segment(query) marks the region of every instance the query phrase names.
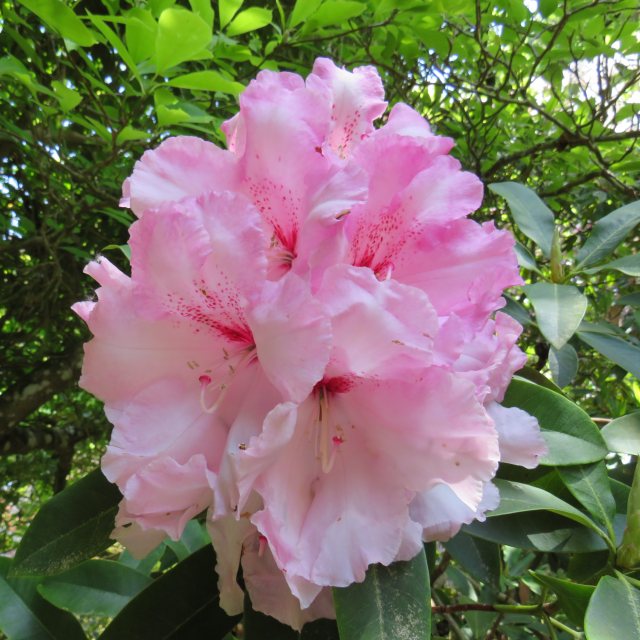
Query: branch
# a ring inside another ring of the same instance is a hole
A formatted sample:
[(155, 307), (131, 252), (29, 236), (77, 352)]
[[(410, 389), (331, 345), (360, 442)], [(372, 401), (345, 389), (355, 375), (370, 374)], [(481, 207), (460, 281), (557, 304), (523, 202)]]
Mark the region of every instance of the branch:
[(53, 357), (31, 372), (26, 379), (21, 380), (8, 389), (0, 398), (0, 434), (6, 433), (17, 427), (19, 423), (58, 393), (75, 385), (81, 366), (81, 351), (78, 347), (75, 351)]
[(83, 428), (71, 425), (57, 428), (48, 425), (44, 426), (21, 426), (15, 427), (4, 434), (0, 435), (0, 456), (19, 454), (25, 454), (35, 450), (43, 450), (57, 452), (70, 451), (76, 443), (90, 436), (89, 431)]

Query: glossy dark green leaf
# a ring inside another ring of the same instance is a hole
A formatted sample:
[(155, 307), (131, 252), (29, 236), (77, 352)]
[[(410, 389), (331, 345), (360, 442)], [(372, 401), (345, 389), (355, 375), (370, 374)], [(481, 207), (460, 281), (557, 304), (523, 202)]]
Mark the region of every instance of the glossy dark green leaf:
[(640, 378), (640, 348), (631, 343), (623, 338), (616, 335), (590, 331), (585, 331), (581, 330), (576, 334), (580, 339), (593, 348), (627, 371)]
[(606, 527), (611, 527), (616, 510), (616, 504), (611, 489), (607, 469), (603, 461), (584, 465), (558, 467), (558, 473), (569, 490), (574, 496), (589, 512), (597, 521)]
[(636, 201), (620, 208), (605, 216), (596, 222), (590, 235), (576, 255), (577, 264), (576, 271), (597, 263), (610, 255), (617, 246), (640, 221), (640, 201)]
[(42, 596), (57, 607), (76, 614), (95, 615), (114, 617), (134, 596), (151, 583), (151, 579), (142, 573), (113, 561), (94, 559), (81, 564), (62, 574), (46, 579), (39, 585), (38, 590)]
[(104, 550), (112, 543), (110, 535), (114, 527), (114, 521), (121, 495), (116, 486), (108, 482), (100, 470), (95, 470), (59, 493), (42, 506), (23, 538), (17, 550), (12, 572), (17, 575), (53, 575), (65, 571)]
[(574, 624), (583, 627), (585, 613), (591, 597), (595, 589), (593, 585), (585, 585), (543, 574), (539, 572), (532, 572), (532, 574), (537, 581), (548, 587), (556, 594), (560, 608)]
[(239, 617), (229, 617), (219, 606), (214, 552), (209, 544), (193, 554), (162, 575), (130, 601), (100, 636), (101, 640), (185, 640), (221, 640), (238, 621)]
[(585, 618), (585, 632), (587, 640), (623, 640), (640, 638), (640, 591), (632, 586), (625, 580), (604, 576), (599, 582), (589, 604)]
[(463, 526), (463, 530), (471, 535), (493, 542), (523, 549), (557, 553), (587, 553), (608, 550), (605, 540), (593, 531), (577, 525), (566, 518), (545, 512), (525, 512), (511, 515), (489, 518), (484, 523), (476, 522)]
[(549, 448), (548, 454), (541, 460), (541, 464), (562, 466), (595, 462), (604, 458), (609, 451), (598, 429), (585, 412), (565, 397), (548, 389), (516, 377), (509, 386), (503, 404), (510, 407), (516, 406), (536, 417), (543, 431), (543, 436)]
[(589, 274), (599, 272), (605, 270), (614, 270), (619, 271), (622, 273), (636, 277), (640, 276), (640, 252), (632, 255), (617, 259), (600, 266), (587, 269), (584, 271)]
[(422, 550), (415, 558), (407, 562), (397, 562), (387, 567), (380, 565), (369, 566), (364, 582), (353, 584), (345, 588), (334, 588), (334, 597), (338, 626), (341, 640), (400, 640), (404, 639), (419, 640), (429, 640), (431, 624), (430, 589), (428, 572), (425, 554)]
[(249, 597), (245, 594), (243, 618), (244, 636), (245, 640), (261, 640), (267, 638), (270, 640), (298, 640), (299, 633), (287, 625), (280, 622), (272, 617), (253, 609)]
[(0, 635), (4, 634), (8, 640), (85, 640), (85, 635), (81, 626), (73, 616), (55, 607), (41, 597), (37, 590), (38, 579), (29, 577), (12, 578), (8, 576), (12, 561), (8, 558), (0, 557)]
[(580, 325), (588, 305), (587, 299), (575, 286), (555, 284), (544, 282), (539, 282), (534, 284), (523, 287), (535, 310), (537, 323), (541, 332), (556, 350), (560, 350), (574, 334)]
[(628, 499), (626, 527), (624, 532), (623, 537), (617, 556), (618, 566), (625, 568), (634, 568), (640, 566), (640, 465), (636, 463), (634, 477)]
[(568, 343), (558, 350), (552, 346), (549, 351), (549, 366), (554, 380), (558, 386), (562, 388), (567, 386), (572, 382), (576, 375), (578, 370), (578, 356), (576, 350)]
[(611, 451), (633, 455), (640, 455), (640, 412), (636, 412), (616, 419), (605, 426), (601, 431), (607, 445)]
[(444, 544), (445, 548), (454, 559), (472, 576), (482, 582), (488, 583), (495, 587), (499, 585), (501, 572), (500, 553), (498, 545), (473, 536), (462, 531)]
[(537, 487), (496, 478), (495, 483), (500, 492), (500, 502), (499, 507), (487, 515), (493, 517), (531, 511), (549, 511), (573, 520), (586, 527), (593, 530), (599, 534), (600, 530), (596, 523), (578, 509), (550, 493)]
[(488, 185), (492, 191), (506, 199), (517, 227), (525, 235), (536, 243), (546, 257), (550, 256), (555, 225), (553, 213), (535, 193), (535, 192), (521, 184), (514, 182), (503, 182)]

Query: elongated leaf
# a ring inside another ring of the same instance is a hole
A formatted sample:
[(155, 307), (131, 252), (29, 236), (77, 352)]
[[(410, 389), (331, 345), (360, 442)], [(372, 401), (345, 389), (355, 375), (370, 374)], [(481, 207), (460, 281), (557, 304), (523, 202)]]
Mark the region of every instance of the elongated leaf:
[(229, 80), (216, 71), (209, 70), (205, 71), (194, 72), (173, 78), (166, 83), (171, 86), (195, 90), (214, 91), (238, 95), (244, 88), (243, 84)]
[(640, 566), (640, 465), (636, 464), (633, 483), (629, 494), (627, 510), (627, 522), (623, 537), (617, 556), (619, 566), (626, 568), (632, 568)]
[(516, 406), (536, 417), (542, 429), (542, 433), (549, 448), (547, 455), (541, 460), (541, 464), (562, 466), (595, 462), (604, 458), (609, 452), (598, 429), (585, 412), (565, 397), (548, 389), (516, 377), (508, 388), (503, 404), (509, 407)]
[(585, 614), (591, 597), (595, 589), (592, 585), (577, 584), (569, 580), (563, 580), (554, 576), (550, 576), (537, 572), (531, 572), (531, 575), (540, 583), (548, 587), (556, 594), (559, 604), (563, 611), (574, 624), (583, 627)]
[(313, 15), (313, 23), (319, 27), (323, 27), (333, 25), (342, 25), (348, 20), (356, 17), (363, 13), (366, 8), (366, 3), (351, 0), (326, 0)]
[(517, 241), (514, 248), (515, 250), (519, 266), (525, 269), (536, 272), (536, 273), (540, 273), (538, 266), (535, 259), (529, 251), (523, 245), (518, 242)]
[(615, 335), (610, 335), (603, 333), (598, 333), (591, 331), (580, 331), (576, 334), (581, 340), (624, 369), (628, 371), (638, 378), (640, 378), (640, 349), (626, 340)]
[(456, 561), (471, 575), (478, 580), (498, 587), (500, 580), (500, 553), (497, 545), (472, 536), (464, 532), (460, 532), (445, 544), (445, 548)]
[(139, 572), (116, 562), (96, 559), (88, 561), (60, 575), (46, 579), (38, 588), (41, 595), (57, 607), (76, 614), (99, 615), (114, 617), (135, 595), (152, 582), (150, 578)]
[(576, 256), (577, 261), (576, 270), (584, 268), (597, 263), (611, 254), (615, 248), (640, 221), (640, 201), (636, 201), (620, 208), (605, 216), (595, 223), (593, 230), (585, 243), (578, 252)]
[(252, 7), (237, 14), (227, 28), (226, 33), (230, 36), (235, 36), (260, 29), (264, 27), (270, 23), (272, 19), (272, 10), (259, 7)]
[(640, 456), (640, 412), (636, 412), (614, 420), (604, 427), (601, 432), (610, 451)]
[(0, 557), (0, 631), (10, 640), (85, 640), (85, 634), (76, 619), (68, 613), (58, 609), (42, 598), (37, 591), (38, 578), (10, 578), (8, 575), (12, 561), (4, 557)]
[(219, 0), (218, 4), (219, 8), (220, 28), (224, 29), (226, 25), (230, 22), (242, 5), (244, 0)]
[(369, 566), (364, 582), (352, 584), (348, 588), (334, 588), (334, 597), (338, 626), (341, 640), (397, 640), (401, 638), (410, 638), (414, 640), (430, 640), (430, 587), (425, 552), (421, 551), (414, 559), (408, 562), (397, 562), (387, 567), (380, 565)]
[(600, 534), (600, 530), (596, 523), (570, 504), (539, 488), (532, 486), (500, 479), (496, 479), (495, 483), (500, 492), (500, 503), (497, 509), (489, 513), (489, 517), (493, 517), (518, 513), (543, 510), (558, 514), (570, 519)]
[(202, 52), (210, 42), (212, 37), (212, 30), (200, 16), (187, 10), (178, 8), (168, 8), (163, 11), (159, 18), (155, 47), (155, 59), (158, 72), (160, 73), (187, 60), (191, 60)]
[(578, 356), (574, 348), (570, 344), (566, 344), (559, 350), (551, 347), (549, 353), (549, 366), (554, 380), (559, 387), (566, 387), (573, 381), (578, 369)]
[(640, 591), (630, 585), (627, 581), (618, 579), (605, 575), (599, 582), (589, 604), (585, 618), (585, 632), (587, 640), (616, 640), (640, 638)]
[(570, 285), (561, 285), (542, 282), (525, 286), (524, 290), (534, 307), (536, 314), (536, 319), (541, 332), (556, 350), (561, 349), (574, 334), (582, 321), (588, 305), (587, 299), (577, 288)]
[(121, 496), (116, 486), (108, 482), (100, 470), (96, 470), (68, 487), (43, 505), (28, 529), (17, 550), (12, 571), (15, 575), (53, 575), (65, 571), (104, 550), (111, 544), (110, 535)]
[(558, 467), (558, 472), (565, 485), (574, 496), (589, 512), (597, 521), (607, 527), (611, 527), (616, 511), (616, 505), (613, 497), (605, 464), (601, 461), (593, 464), (565, 467)]
[(170, 640), (221, 640), (238, 621), (239, 616), (229, 618), (219, 606), (214, 552), (209, 544), (193, 554), (157, 579), (148, 587), (131, 600), (100, 636), (100, 640)]
[(93, 33), (84, 25), (82, 21), (73, 11), (69, 6), (60, 0), (20, 0), (20, 2), (39, 17), (43, 22), (51, 27), (56, 31), (64, 38), (68, 39), (82, 46), (90, 46), (97, 43), (97, 41)]
[(590, 274), (599, 272), (605, 270), (616, 270), (628, 275), (637, 277), (640, 276), (640, 253), (617, 259), (600, 266), (587, 269), (584, 271)]
[(538, 245), (546, 258), (550, 257), (554, 228), (554, 216), (552, 212), (536, 194), (530, 189), (521, 184), (514, 182), (504, 182), (488, 185), (491, 190), (506, 199), (516, 224), (520, 231)]
[(562, 553), (576, 553), (607, 552), (608, 548), (603, 538), (591, 530), (578, 525), (566, 518), (544, 511), (518, 513), (510, 515), (489, 518), (481, 523), (476, 521), (463, 527), (463, 531), (485, 540), (518, 548), (545, 552)]
[(292, 28), (304, 21), (319, 7), (323, 0), (297, 0), (290, 15), (289, 22), (289, 27)]

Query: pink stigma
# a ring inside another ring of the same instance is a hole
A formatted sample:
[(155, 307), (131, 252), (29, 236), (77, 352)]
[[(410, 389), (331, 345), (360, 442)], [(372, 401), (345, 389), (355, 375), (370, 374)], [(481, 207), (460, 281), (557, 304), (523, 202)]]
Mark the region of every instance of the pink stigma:
[(198, 379), (202, 387), (205, 387), (209, 385), (212, 381), (211, 377), (205, 374), (202, 374)]
[(333, 436), (332, 439), (332, 443), (335, 445), (333, 446), (338, 446), (344, 443), (344, 439), (340, 436)]

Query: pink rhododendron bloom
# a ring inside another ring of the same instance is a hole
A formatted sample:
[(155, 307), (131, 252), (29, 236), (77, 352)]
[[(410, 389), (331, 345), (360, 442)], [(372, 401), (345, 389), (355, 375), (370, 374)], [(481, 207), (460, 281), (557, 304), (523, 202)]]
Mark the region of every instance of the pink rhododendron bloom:
[(141, 556), (167, 536), (177, 540), (190, 519), (207, 510), (207, 527), (217, 554), (221, 606), (232, 615), (241, 612), (244, 594), (236, 578), (240, 566), (253, 607), (296, 628), (319, 617), (334, 617), (330, 588), (363, 580), (369, 565), (411, 559), (427, 540), (445, 540), (498, 505), (499, 494), (492, 482), (500, 461), (532, 468), (547, 451), (536, 420), (521, 410), (500, 405), (512, 376), (527, 360), (516, 344), (522, 327), (501, 309), (505, 287), (521, 284), (511, 235), (488, 222), (481, 224), (467, 217), (481, 205), (483, 184), (450, 155), (453, 140), (436, 135), (420, 115), (405, 104), (394, 105), (382, 127), (376, 121), (386, 111), (382, 82), (373, 67), (363, 67), (350, 72), (320, 58), (306, 80), (295, 74), (261, 71), (240, 97), (240, 111), (223, 125), (228, 149), (193, 137), (174, 137), (145, 153), (124, 185), (122, 202), (140, 218), (131, 228), (131, 277), (101, 258), (86, 269), (98, 282), (97, 301), (74, 306), (95, 336), (86, 346), (81, 385), (102, 400), (114, 428), (102, 471), (124, 494), (113, 536)]

